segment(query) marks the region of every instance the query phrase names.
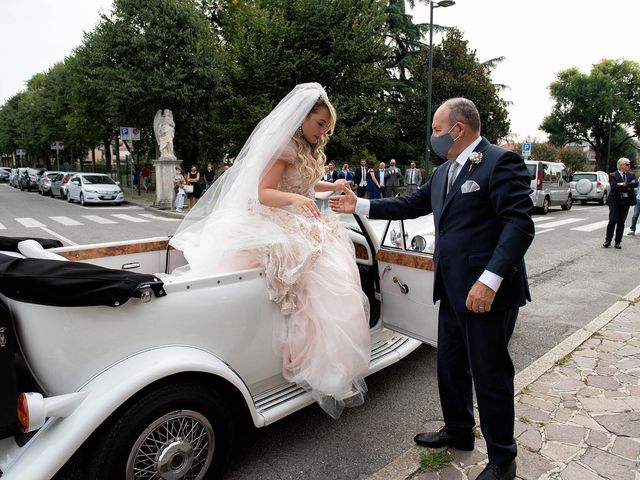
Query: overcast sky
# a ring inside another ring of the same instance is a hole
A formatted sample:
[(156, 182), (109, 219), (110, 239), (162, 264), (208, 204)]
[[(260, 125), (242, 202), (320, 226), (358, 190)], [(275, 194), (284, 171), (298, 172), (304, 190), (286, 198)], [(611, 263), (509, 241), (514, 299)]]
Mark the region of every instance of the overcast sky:
[[(509, 108), (512, 131), (516, 139), (535, 138), (542, 139), (546, 137), (538, 128), (543, 118), (552, 109), (547, 88), (560, 70), (575, 66), (587, 74), (591, 66), (604, 58), (628, 59), (640, 62), (640, 0), (457, 0), (455, 6), (434, 9), (434, 23), (458, 27), (481, 61), (502, 56), (507, 58), (494, 70), (493, 81), (511, 87), (502, 95), (513, 104)], [(34, 74), (47, 69), (70, 54), (82, 42), (83, 32), (91, 31), (97, 22), (100, 11), (109, 12), (112, 0), (0, 0), (0, 66), (0, 105), (16, 93), (25, 89), (25, 82)], [(429, 7), (420, 3), (414, 12), (416, 22), (429, 23)], [(434, 44), (441, 40), (436, 34)]]

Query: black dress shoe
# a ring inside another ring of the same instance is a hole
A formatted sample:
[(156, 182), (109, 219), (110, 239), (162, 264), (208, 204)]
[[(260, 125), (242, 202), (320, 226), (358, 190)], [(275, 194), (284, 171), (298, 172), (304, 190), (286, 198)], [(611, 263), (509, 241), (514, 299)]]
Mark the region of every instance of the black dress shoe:
[(611, 242), (609, 241), (605, 241), (602, 246), (605, 248), (609, 248), (611, 244)]
[(621, 247), (621, 243), (615, 243), (614, 248), (619, 249), (623, 248)]
[(470, 451), (474, 449), (474, 444), (475, 438), (472, 431), (454, 435), (448, 433), (443, 430), (436, 432), (427, 432), (417, 434), (414, 438), (415, 443), (424, 447), (433, 448), (437, 448), (449, 446), (459, 450)]
[(515, 460), (509, 464), (505, 466), (500, 466), (495, 464), (489, 463), (485, 468), (479, 475), (476, 480), (511, 480), (515, 478), (516, 472), (516, 464)]

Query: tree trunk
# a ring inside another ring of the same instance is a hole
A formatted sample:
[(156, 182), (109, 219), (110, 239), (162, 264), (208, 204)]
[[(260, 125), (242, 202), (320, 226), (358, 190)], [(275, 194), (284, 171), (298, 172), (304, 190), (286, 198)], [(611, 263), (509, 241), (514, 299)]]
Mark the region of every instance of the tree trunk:
[(106, 139), (103, 141), (105, 153), (105, 158), (106, 172), (110, 172), (112, 163), (111, 160), (111, 144), (110, 139)]
[(91, 149), (91, 157), (92, 161), (93, 171), (95, 171), (96, 165), (95, 151), (95, 147), (94, 145)]

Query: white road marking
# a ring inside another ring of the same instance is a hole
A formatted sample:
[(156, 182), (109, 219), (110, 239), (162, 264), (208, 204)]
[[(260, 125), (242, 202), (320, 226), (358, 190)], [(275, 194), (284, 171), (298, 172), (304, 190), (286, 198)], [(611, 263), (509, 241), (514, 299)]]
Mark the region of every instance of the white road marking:
[(84, 225), (84, 224), (68, 217), (64, 216), (51, 216), (50, 219), (55, 221), (65, 226), (80, 226)]
[(553, 220), (553, 217), (545, 216), (533, 216), (532, 219), (533, 222), (536, 223), (543, 221), (548, 221)]
[(4, 225), (0, 223), (0, 230), (5, 229), (7, 229)]
[(589, 224), (578, 227), (572, 228), (571, 230), (579, 231), (584, 232), (590, 232), (604, 228), (608, 224), (608, 220), (598, 222)]
[(550, 228), (550, 229), (538, 231), (535, 232), (536, 237), (537, 236), (541, 234), (549, 232), (555, 230), (555, 228)]
[(77, 208), (87, 209), (96, 211), (97, 210), (114, 210), (112, 209), (121, 210), (143, 210), (144, 207), (132, 205), (126, 206), (108, 206), (104, 205), (87, 206), (83, 206), (76, 203), (72, 203), (72, 205)]
[(111, 216), (124, 220), (136, 223), (149, 222), (150, 220), (139, 218), (124, 214), (111, 214)]
[(182, 220), (180, 219), (172, 218), (154, 215), (155, 214), (139, 214), (139, 216), (155, 220), (165, 221), (172, 222), (179, 222)]
[(83, 215), (83, 219), (84, 218), (99, 224), (116, 224), (119, 223), (110, 219), (101, 217), (96, 215)]
[(46, 225), (30, 217), (26, 217), (22, 218), (15, 218), (16, 221), (20, 223), (25, 227), (30, 228), (35, 228), (39, 227), (41, 228), (46, 227)]
[(539, 225), (539, 228), (549, 228), (556, 227), (573, 223), (579, 222), (584, 220), (584, 218), (579, 218), (572, 217), (552, 222), (546, 223)]
[(43, 227), (40, 228), (47, 233), (51, 235), (72, 246), (78, 245), (78, 244), (59, 234), (43, 226)]

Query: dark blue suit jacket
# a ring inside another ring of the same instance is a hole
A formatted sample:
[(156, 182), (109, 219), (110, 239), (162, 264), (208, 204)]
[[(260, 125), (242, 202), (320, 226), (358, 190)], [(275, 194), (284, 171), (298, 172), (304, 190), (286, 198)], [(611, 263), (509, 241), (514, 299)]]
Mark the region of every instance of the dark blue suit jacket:
[[(450, 192), (446, 195), (446, 185), (450, 162), (439, 167), (429, 181), (410, 196), (373, 200), (370, 206), (370, 218), (401, 219), (416, 218), (433, 212), (436, 236), (434, 259), (435, 280), (433, 294), (434, 302), (446, 295), (455, 310), (461, 312), (468, 312), (465, 302), (470, 289), (486, 269), (504, 278), (491, 308), (498, 310), (523, 306), (530, 297), (524, 261), (524, 256), (534, 237), (535, 230), (531, 217), (532, 206), (529, 174), (523, 160), (515, 153), (493, 145), (483, 138), (474, 150), (483, 154), (481, 162), (470, 171), (470, 160), (466, 162), (457, 177)], [(480, 187), (478, 191), (463, 194), (460, 189), (466, 181), (474, 181)]]
[(638, 182), (634, 174), (630, 172), (626, 172), (627, 181), (624, 186), (618, 186), (618, 182), (623, 182), (623, 178), (619, 171), (614, 172), (609, 174), (609, 179), (611, 191), (607, 198), (607, 204), (610, 205), (627, 206), (625, 205), (634, 206), (637, 202), (634, 189), (638, 187)]

